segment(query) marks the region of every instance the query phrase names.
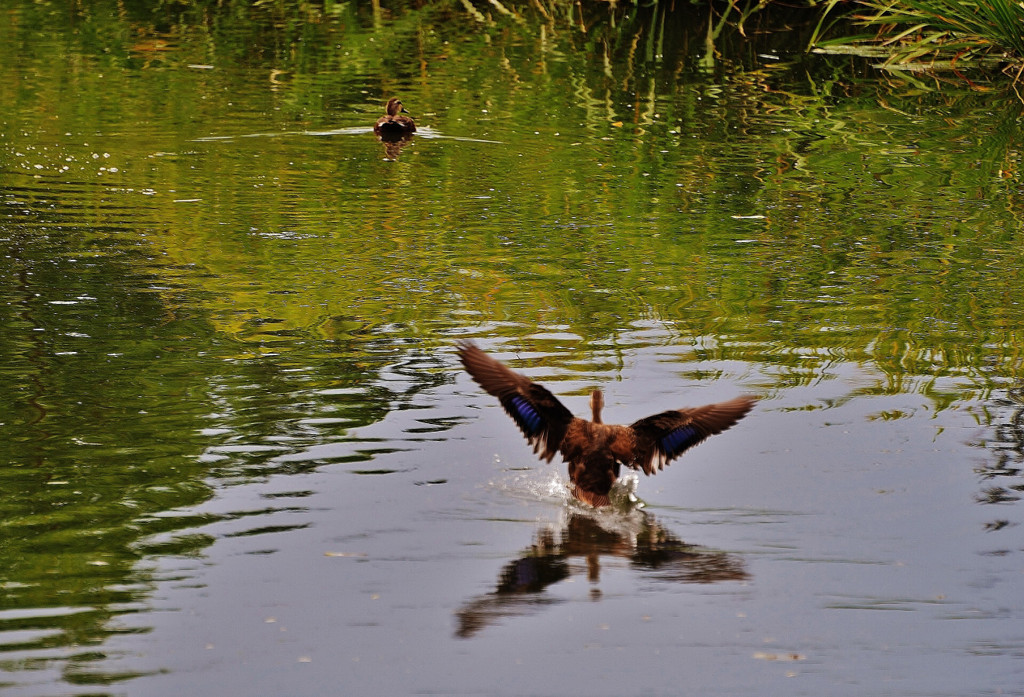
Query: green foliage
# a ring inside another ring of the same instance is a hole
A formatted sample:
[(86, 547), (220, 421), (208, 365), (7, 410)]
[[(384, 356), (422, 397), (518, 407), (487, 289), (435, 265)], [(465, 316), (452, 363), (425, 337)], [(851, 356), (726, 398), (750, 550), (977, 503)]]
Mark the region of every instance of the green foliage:
[[(850, 15), (865, 25), (878, 27), (878, 33), (870, 37), (843, 37), (820, 44), (827, 47), (868, 45), (880, 48), (887, 57), (887, 65), (927, 65), (935, 69), (941, 60), (948, 68), (985, 60), (1018, 64), (1024, 57), (1024, 6), (1011, 0), (979, 0), (968, 2), (945, 0), (861, 0), (859, 4), (867, 10)], [(826, 14), (839, 4), (839, 0), (831, 0), (826, 6)]]

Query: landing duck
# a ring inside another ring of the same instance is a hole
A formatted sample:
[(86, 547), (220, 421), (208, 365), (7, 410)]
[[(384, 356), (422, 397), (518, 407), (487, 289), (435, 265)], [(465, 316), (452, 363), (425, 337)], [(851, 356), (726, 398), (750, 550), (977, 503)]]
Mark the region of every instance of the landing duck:
[(379, 119), (374, 126), (374, 132), (379, 135), (395, 135), (410, 134), (416, 132), (416, 127), (412, 118), (401, 114), (408, 113), (400, 99), (391, 97), (386, 106), (386, 114)]
[(742, 396), (726, 401), (698, 407), (664, 411), (627, 425), (603, 424), (601, 416), (603, 397), (601, 390), (594, 390), (590, 396), (591, 421), (576, 417), (550, 392), (524, 375), (511, 370), (469, 341), (462, 341), (456, 347), (463, 367), (483, 389), (498, 399), (506, 412), (515, 422), (541, 459), (549, 462), (560, 452), (568, 466), (571, 493), (579, 500), (595, 507), (610, 505), (610, 489), (618, 477), (622, 465), (652, 475), (688, 450), (706, 439), (731, 427), (751, 410), (757, 400), (752, 396)]

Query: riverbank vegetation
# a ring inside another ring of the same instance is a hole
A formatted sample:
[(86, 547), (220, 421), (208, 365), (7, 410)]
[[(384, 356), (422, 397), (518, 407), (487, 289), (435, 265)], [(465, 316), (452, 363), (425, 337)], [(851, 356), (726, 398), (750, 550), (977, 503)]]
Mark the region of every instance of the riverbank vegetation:
[[(469, 26), (517, 26), (522, 29), (573, 31), (587, 36), (634, 41), (638, 50), (657, 51), (657, 40), (672, 37), (681, 25), (702, 27), (700, 41), (717, 52), (733, 38), (747, 41), (771, 33), (777, 47), (779, 33), (790, 35), (793, 50), (859, 55), (878, 60), (881, 68), (911, 71), (927, 71), (975, 69), (1002, 71), (1018, 79), (1024, 67), (1024, 4), (1016, 0), (659, 0), (371, 0), (367, 3), (350, 0), (189, 0), (156, 4), (130, 0), (119, 0), (117, 15), (136, 25), (156, 27), (200, 21), (212, 26), (268, 22), (280, 31), (303, 33), (302, 27), (367, 21), (376, 26), (394, 22), (453, 21)], [(106, 10), (71, 0), (43, 0), (40, 10), (86, 18)]]
[(1003, 70), (1018, 80), (1024, 67), (1024, 5), (1010, 0), (980, 0), (973, 2), (946, 0), (829, 0), (823, 4), (825, 14), (841, 15), (844, 21), (874, 31), (869, 34), (839, 35), (823, 40), (817, 34), (812, 42), (821, 50), (846, 51), (884, 58), (884, 67), (920, 71), (973, 66)]
[[(1003, 70), (1019, 79), (1024, 64), (1024, 3), (1008, 0), (979, 0), (964, 2), (953, 0), (805, 0), (801, 3), (773, 0), (733, 0), (705, 3), (670, 0), (666, 3), (634, 1), (622, 3), (611, 0), (592, 3), (607, 7), (610, 13), (642, 5), (665, 8), (670, 12), (693, 12), (700, 4), (710, 9), (707, 25), (709, 41), (717, 39), (727, 27), (746, 35), (772, 25), (772, 16), (782, 16), (773, 29), (790, 31), (797, 25), (814, 28), (804, 49), (861, 55), (882, 60), (881, 67), (914, 71), (930, 71), (971, 67)], [(579, 12), (579, 27), (586, 29), (584, 10), (579, 3), (560, 0), (516, 0), (517, 4), (530, 6), (547, 18)], [(498, 0), (487, 0), (487, 4), (510, 15), (515, 14)], [(458, 0), (463, 6), (472, 7), (471, 0)]]

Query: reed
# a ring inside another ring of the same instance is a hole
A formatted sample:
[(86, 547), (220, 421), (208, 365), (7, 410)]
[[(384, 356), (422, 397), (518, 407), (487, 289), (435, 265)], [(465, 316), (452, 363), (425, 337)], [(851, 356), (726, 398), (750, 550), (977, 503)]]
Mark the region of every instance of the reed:
[[(885, 50), (888, 65), (908, 65), (947, 60), (951, 65), (973, 61), (994, 60), (1019, 66), (1024, 58), (1024, 5), (1010, 0), (978, 0), (970, 2), (958, 2), (950, 0), (858, 0), (862, 9), (849, 11), (847, 15), (867, 26), (878, 27), (877, 33), (871, 37), (857, 36), (819, 42), (819, 46), (866, 45)], [(829, 0), (826, 4), (826, 16), (845, 3), (840, 0)]]

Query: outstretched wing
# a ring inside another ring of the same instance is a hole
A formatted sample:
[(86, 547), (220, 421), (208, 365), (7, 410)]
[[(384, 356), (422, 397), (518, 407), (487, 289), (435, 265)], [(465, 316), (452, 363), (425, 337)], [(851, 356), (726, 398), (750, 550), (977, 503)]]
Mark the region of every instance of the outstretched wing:
[(546, 388), (533, 382), (526, 376), (511, 370), (498, 361), (492, 358), (468, 340), (458, 344), (458, 354), (463, 365), (472, 378), (489, 393), (498, 398), (507, 413), (511, 416), (539, 456), (549, 462), (558, 451), (568, 426), (574, 417)]
[(635, 442), (632, 461), (625, 464), (635, 469), (641, 469), (648, 475), (653, 474), (687, 450), (708, 438), (729, 428), (748, 413), (756, 401), (754, 397), (742, 396), (728, 401), (700, 407), (666, 411), (637, 421), (631, 425), (635, 435)]

